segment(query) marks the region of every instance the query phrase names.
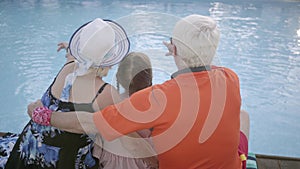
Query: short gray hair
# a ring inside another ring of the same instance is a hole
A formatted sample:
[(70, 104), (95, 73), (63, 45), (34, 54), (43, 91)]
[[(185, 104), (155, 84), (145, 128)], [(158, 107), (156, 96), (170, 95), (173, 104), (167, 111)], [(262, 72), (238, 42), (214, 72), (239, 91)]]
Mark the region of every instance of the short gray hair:
[(220, 37), (220, 33), (218, 29), (215, 21), (211, 18), (206, 16), (198, 15), (190, 15), (184, 18), (183, 18), (177, 22), (174, 28), (172, 38), (172, 42), (176, 47), (177, 51), (177, 55), (181, 58), (188, 67), (197, 67), (201, 66), (210, 65), (215, 55), (218, 45)]

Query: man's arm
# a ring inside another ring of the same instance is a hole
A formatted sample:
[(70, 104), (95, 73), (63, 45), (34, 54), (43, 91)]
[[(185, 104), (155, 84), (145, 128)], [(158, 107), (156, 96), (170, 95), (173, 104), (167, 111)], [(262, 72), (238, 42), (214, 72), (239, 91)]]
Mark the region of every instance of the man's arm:
[[(91, 134), (100, 133), (104, 138), (108, 140), (112, 140), (135, 131), (143, 129), (148, 129), (165, 122), (158, 120), (158, 118), (163, 112), (166, 105), (166, 99), (163, 94), (161, 90), (154, 90), (150, 87), (133, 95), (129, 98), (124, 100), (118, 104), (107, 106), (103, 110), (93, 113), (86, 112), (82, 111), (70, 112), (52, 112), (50, 116), (52, 117), (45, 120), (50, 120), (50, 125), (59, 128), (59, 129), (75, 133), (84, 133)], [(35, 108), (41, 106), (32, 105), (28, 105), (28, 113), (30, 116)], [(46, 125), (49, 125), (48, 121)]]
[[(81, 111), (78, 111), (74, 112), (66, 112), (68, 113), (60, 112), (52, 112), (51, 117), (51, 122), (50, 120), (51, 126), (53, 126), (59, 128), (59, 129), (74, 133), (78, 133), (82, 134), (83, 133), (92, 134), (97, 133), (97, 129), (96, 128), (93, 121), (93, 114), (88, 112)], [(36, 100), (38, 101), (32, 103), (28, 105), (28, 108), (27, 113), (28, 113), (31, 118), (32, 114), (35, 108), (43, 106), (43, 105), (40, 100)]]
[(75, 112), (62, 113), (60, 112), (53, 112), (51, 116), (51, 126), (53, 126), (59, 128), (59, 129), (74, 133), (80, 133), (93, 134), (97, 133), (97, 130), (94, 124), (93, 119), (93, 114), (88, 112), (81, 111), (77, 111)]

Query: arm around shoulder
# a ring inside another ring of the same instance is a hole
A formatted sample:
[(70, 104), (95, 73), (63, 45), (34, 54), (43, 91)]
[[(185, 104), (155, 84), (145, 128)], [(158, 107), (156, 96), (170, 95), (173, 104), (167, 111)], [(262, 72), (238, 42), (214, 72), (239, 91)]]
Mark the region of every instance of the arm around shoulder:
[(93, 119), (93, 113), (86, 112), (82, 111), (77, 111), (75, 112), (63, 112), (65, 113), (57, 112), (53, 112), (51, 116), (51, 125), (58, 128), (69, 132), (83, 134), (81, 133), (92, 134), (97, 133), (97, 130), (94, 124)]
[[(53, 112), (47, 108), (43, 107), (43, 105), (40, 100), (36, 100), (38, 101), (32, 103), (28, 105), (27, 112), (34, 122), (44, 125), (50, 125), (69, 132), (78, 133), (82, 134), (83, 133), (96, 133), (97, 131), (93, 122), (93, 114), (88, 112), (81, 111), (73, 112)], [(40, 112), (36, 110), (40, 109), (41, 109)], [(45, 114), (49, 114), (46, 117)]]

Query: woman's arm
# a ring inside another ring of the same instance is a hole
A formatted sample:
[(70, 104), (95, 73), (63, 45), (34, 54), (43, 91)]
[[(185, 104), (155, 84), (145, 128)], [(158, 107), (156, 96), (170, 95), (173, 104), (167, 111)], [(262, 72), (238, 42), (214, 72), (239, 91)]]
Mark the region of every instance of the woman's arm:
[(57, 44), (58, 48), (57, 47), (57, 52), (58, 52), (63, 49), (67, 50), (66, 51), (66, 56), (65, 54), (66, 60), (66, 62), (74, 61), (75, 59), (70, 53), (68, 49), (68, 43), (66, 42), (61, 42)]

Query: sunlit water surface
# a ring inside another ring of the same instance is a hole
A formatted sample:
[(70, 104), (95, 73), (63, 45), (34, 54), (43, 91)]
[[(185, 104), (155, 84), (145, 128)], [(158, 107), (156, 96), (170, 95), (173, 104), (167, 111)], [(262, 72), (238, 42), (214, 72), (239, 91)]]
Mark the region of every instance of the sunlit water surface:
[[(64, 52), (56, 53), (57, 42), (68, 41), (72, 32), (82, 24), (97, 17), (116, 20), (123, 25), (129, 35), (132, 44), (131, 49), (135, 51), (141, 51), (147, 53), (151, 58), (155, 72), (155, 83), (160, 83), (167, 79), (176, 69), (171, 57), (164, 56), (166, 49), (162, 44), (162, 40), (168, 40), (173, 27), (178, 18), (194, 13), (211, 16), (218, 22), (222, 35), (219, 49), (215, 64), (232, 68), (240, 76), (242, 99), (242, 108), (247, 110), (250, 114), (251, 122), (250, 145), (250, 151), (258, 153), (293, 156), (300, 157), (300, 114), (299, 110), (300, 104), (300, 2), (296, 0), (292, 1), (269, 0), (229, 1), (164, 1), (69, 1), (47, 0), (13, 1), (5, 0), (0, 2), (0, 84), (1, 94), (0, 103), (1, 107), (0, 114), (0, 131), (20, 132), (29, 119), (26, 113), (27, 104), (39, 98), (51, 82), (65, 61)], [(114, 84), (115, 67), (106, 80)]]

